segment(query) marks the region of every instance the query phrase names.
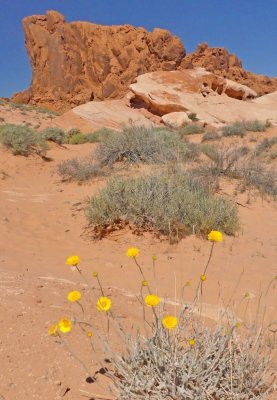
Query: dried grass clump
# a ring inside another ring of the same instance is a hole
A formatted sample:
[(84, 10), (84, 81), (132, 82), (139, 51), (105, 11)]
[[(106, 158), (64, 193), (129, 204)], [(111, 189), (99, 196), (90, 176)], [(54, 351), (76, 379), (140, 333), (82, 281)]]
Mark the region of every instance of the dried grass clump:
[(57, 170), (58, 174), (61, 176), (64, 181), (76, 181), (83, 182), (90, 179), (94, 177), (106, 175), (104, 169), (92, 160), (90, 158), (82, 160), (78, 160), (77, 158), (73, 158), (62, 162), (58, 165)]
[(148, 128), (135, 126), (131, 126), (116, 134), (105, 137), (98, 146), (96, 150), (96, 158), (101, 165), (106, 165), (111, 166), (117, 162), (134, 163), (132, 164), (145, 163), (149, 164), (160, 163), (165, 163), (169, 161), (185, 161), (197, 157), (198, 153), (195, 147), (181, 140), (178, 134), (165, 129), (157, 128)]
[(138, 178), (129, 179), (113, 178), (99, 194), (89, 200), (86, 209), (86, 216), (89, 223), (97, 230), (124, 221), (134, 225), (136, 229), (154, 231), (165, 235), (171, 238), (181, 239), (185, 234), (193, 232), (205, 234), (211, 230), (218, 229), (228, 234), (232, 235), (236, 233), (239, 227), (237, 209), (232, 203), (221, 197), (215, 197), (201, 184), (184, 173), (170, 175), (154, 175)]
[(235, 327), (227, 328), (221, 325), (213, 329), (197, 327), (193, 334), (195, 345), (189, 346), (188, 324), (192, 318), (188, 317), (183, 321), (187, 324), (172, 335), (164, 330), (161, 325), (151, 338), (145, 338), (138, 335), (134, 340), (130, 339), (127, 348), (126, 354), (122, 357), (113, 357), (113, 363), (120, 378), (115, 382), (121, 400), (137, 399), (166, 400), (232, 400), (267, 399), (270, 391), (269, 387), (265, 384), (264, 375), (269, 366), (270, 360), (269, 350), (266, 346), (262, 337), (251, 333), (243, 337), (239, 335)]

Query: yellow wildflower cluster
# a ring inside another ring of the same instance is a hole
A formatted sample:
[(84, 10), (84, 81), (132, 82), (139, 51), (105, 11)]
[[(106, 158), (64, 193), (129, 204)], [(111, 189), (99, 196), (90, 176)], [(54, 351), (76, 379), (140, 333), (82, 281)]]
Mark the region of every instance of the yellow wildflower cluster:
[(223, 240), (223, 236), (221, 232), (219, 231), (211, 231), (208, 235), (208, 240), (212, 241), (213, 242), (221, 242)]
[(67, 297), (70, 302), (74, 302), (78, 301), (81, 297), (81, 293), (75, 290), (76, 291), (72, 291), (68, 293)]
[(109, 311), (111, 308), (112, 303), (110, 299), (107, 297), (104, 296), (99, 298), (96, 305), (98, 310), (98, 311), (105, 312)]
[(130, 258), (134, 258), (138, 257), (139, 253), (139, 249), (134, 247), (129, 247), (131, 248), (128, 248), (126, 252), (126, 256)]
[(160, 302), (160, 298), (156, 295), (150, 294), (146, 296), (144, 300), (146, 305), (150, 307), (156, 307)]

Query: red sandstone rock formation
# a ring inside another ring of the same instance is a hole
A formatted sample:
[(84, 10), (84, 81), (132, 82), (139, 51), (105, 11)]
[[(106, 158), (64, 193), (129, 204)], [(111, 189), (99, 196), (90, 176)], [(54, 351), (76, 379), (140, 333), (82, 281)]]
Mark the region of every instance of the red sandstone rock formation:
[(277, 78), (271, 78), (261, 75), (254, 74), (243, 69), (241, 61), (233, 54), (230, 54), (225, 48), (216, 48), (208, 47), (208, 43), (202, 43), (197, 47), (196, 51), (187, 55), (183, 60), (180, 67), (182, 69), (199, 67), (203, 67), (208, 71), (212, 72), (217, 75), (231, 80), (236, 81), (249, 87), (260, 95), (273, 92), (277, 90)]
[(50, 11), (45, 15), (37, 15), (24, 18), (23, 23), (26, 45), (32, 68), (32, 82), (29, 90), (14, 95), (13, 100), (20, 102), (28, 102), (60, 111), (68, 109), (91, 100), (99, 100), (115, 98), (120, 98), (126, 91), (130, 83), (139, 75), (147, 72), (159, 70), (175, 70), (181, 63), (185, 55), (185, 50), (181, 41), (166, 30), (156, 29), (151, 33), (142, 28), (135, 28), (129, 25), (119, 26), (101, 26), (86, 22), (75, 22), (67, 23), (62, 15), (54, 11)]

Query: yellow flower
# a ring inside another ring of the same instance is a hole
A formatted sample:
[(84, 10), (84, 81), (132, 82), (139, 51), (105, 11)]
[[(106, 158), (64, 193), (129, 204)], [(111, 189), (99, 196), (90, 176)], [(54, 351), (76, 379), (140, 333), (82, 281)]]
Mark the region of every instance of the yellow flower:
[(81, 297), (81, 293), (77, 291), (71, 291), (70, 293), (69, 291), (67, 298), (70, 302), (74, 302), (78, 301)]
[(221, 242), (223, 240), (223, 236), (221, 232), (219, 231), (211, 231), (208, 235), (208, 240), (212, 241), (213, 242)]
[(154, 307), (158, 305), (160, 301), (160, 298), (156, 295), (150, 294), (146, 296), (144, 300), (146, 305), (150, 307)]
[(58, 326), (59, 330), (64, 333), (67, 333), (71, 331), (71, 321), (69, 319), (65, 318), (64, 318), (59, 321)]
[(145, 280), (143, 281), (142, 282), (142, 286), (147, 287), (148, 286), (148, 282)]
[(156, 255), (152, 255), (152, 260), (155, 261), (157, 260), (157, 256)]
[(202, 274), (200, 277), (200, 279), (202, 282), (206, 281), (207, 278), (206, 275)]
[(71, 256), (67, 258), (66, 263), (67, 264), (72, 266), (76, 266), (78, 265), (80, 261), (79, 256), (75, 255), (73, 256)]
[(132, 248), (128, 248), (126, 252), (126, 256), (130, 258), (136, 258), (139, 254), (139, 249), (134, 247), (130, 247)]
[(162, 319), (162, 323), (165, 328), (169, 330), (173, 329), (177, 326), (178, 322), (177, 318), (173, 316), (167, 316)]
[(93, 272), (92, 275), (93, 277), (97, 278), (98, 276), (98, 272)]
[(239, 328), (241, 325), (240, 321), (239, 323), (238, 321), (235, 325), (236, 328)]
[(191, 340), (190, 338), (188, 342), (191, 347), (193, 347), (194, 346), (196, 342), (194, 338), (191, 338)]
[(106, 312), (110, 310), (112, 304), (111, 300), (107, 297), (100, 297), (97, 302), (97, 309), (100, 311)]
[(58, 329), (58, 325), (56, 323), (55, 325), (51, 325), (49, 328), (49, 333), (50, 335), (54, 335), (56, 334)]
[(89, 331), (87, 333), (87, 337), (92, 337), (93, 336), (93, 332)]

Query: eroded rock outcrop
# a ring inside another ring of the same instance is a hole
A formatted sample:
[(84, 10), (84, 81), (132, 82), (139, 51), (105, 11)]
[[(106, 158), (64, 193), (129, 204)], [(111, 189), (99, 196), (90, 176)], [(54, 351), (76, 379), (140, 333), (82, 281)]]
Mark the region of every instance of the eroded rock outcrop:
[(23, 23), (26, 45), (32, 68), (32, 82), (29, 91), (15, 94), (13, 100), (28, 102), (60, 111), (65, 110), (92, 100), (102, 100), (122, 97), (130, 83), (139, 75), (150, 71), (163, 70), (175, 70), (181, 63), (185, 55), (185, 49), (180, 39), (172, 35), (166, 30), (156, 29), (151, 33), (142, 28), (135, 28), (129, 25), (119, 26), (103, 26), (86, 22), (75, 22), (67, 23), (61, 13), (50, 11), (45, 15), (37, 15), (24, 18)]
[[(139, 108), (144, 107), (153, 113), (165, 119), (164, 115), (177, 112), (195, 113), (200, 122), (217, 126), (239, 120), (250, 120), (257, 119), (263, 121), (267, 120), (274, 124), (277, 124), (277, 116), (276, 97), (274, 94), (263, 96), (256, 100), (242, 101), (235, 98), (229, 97), (225, 91), (227, 86), (224, 78), (221, 82), (218, 77), (209, 73), (202, 68), (178, 71), (162, 71), (149, 73), (139, 76), (134, 84), (129, 85), (134, 97), (131, 100), (131, 106)], [(238, 84), (237, 90), (241, 90), (243, 98), (247, 93), (248, 88)]]
[(209, 47), (207, 43), (202, 43), (197, 47), (196, 51), (189, 54), (184, 58), (181, 65), (180, 69), (189, 68), (202, 67), (215, 74), (247, 86), (260, 95), (261, 95), (273, 92), (277, 90), (277, 78), (270, 78), (266, 76), (255, 74), (244, 70), (241, 62), (236, 55), (230, 53), (224, 48), (219, 48)]

